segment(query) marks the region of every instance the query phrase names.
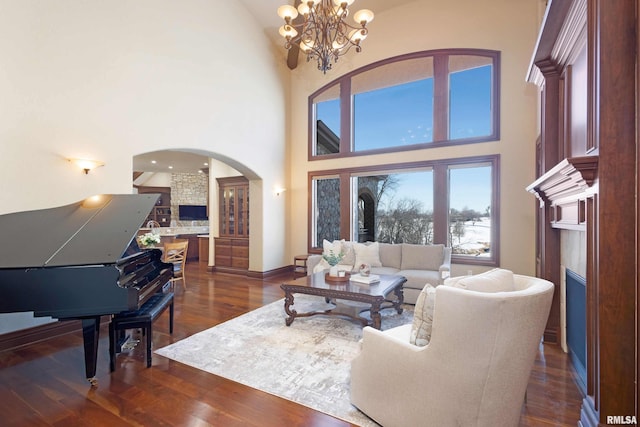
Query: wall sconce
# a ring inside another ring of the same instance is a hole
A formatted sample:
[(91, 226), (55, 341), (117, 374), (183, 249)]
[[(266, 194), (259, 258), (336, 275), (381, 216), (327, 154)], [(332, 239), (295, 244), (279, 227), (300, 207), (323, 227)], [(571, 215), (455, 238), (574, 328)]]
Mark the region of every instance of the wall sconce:
[(278, 197), (279, 196), (285, 191), (287, 190), (284, 188), (277, 188), (275, 189), (275, 193)]
[(94, 160), (84, 159), (73, 158), (68, 160), (73, 163), (79, 167), (83, 170), (85, 174), (88, 174), (90, 170), (94, 169), (101, 166), (104, 166), (104, 162)]

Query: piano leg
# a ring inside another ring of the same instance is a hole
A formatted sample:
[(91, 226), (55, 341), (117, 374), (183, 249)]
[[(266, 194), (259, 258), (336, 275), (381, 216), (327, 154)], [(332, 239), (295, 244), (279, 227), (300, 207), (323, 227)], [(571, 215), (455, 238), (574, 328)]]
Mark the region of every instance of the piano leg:
[(99, 338), (100, 316), (96, 317), (82, 318), (83, 339), (84, 343), (85, 364), (86, 376), (92, 387), (97, 386), (97, 379), (95, 378), (97, 362), (97, 353)]

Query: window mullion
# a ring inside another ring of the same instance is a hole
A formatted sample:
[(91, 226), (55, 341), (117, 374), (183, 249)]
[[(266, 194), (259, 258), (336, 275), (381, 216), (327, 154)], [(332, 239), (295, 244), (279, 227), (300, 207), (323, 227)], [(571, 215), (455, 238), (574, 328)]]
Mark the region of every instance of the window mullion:
[(351, 190), (351, 177), (349, 172), (341, 172), (340, 177), (340, 238), (347, 240), (351, 240), (353, 233), (351, 229), (351, 214), (352, 210), (351, 205), (352, 201)]
[(448, 166), (445, 164), (436, 164), (433, 168), (434, 203), (433, 212), (434, 243), (447, 245), (448, 237), (449, 223), (448, 225), (449, 217), (448, 212), (449, 208), (448, 197), (449, 199)]
[(449, 91), (448, 68), (448, 55), (434, 55), (434, 101), (433, 112), (434, 116), (433, 121), (433, 141), (446, 141), (448, 137), (449, 107)]
[(351, 87), (351, 78), (346, 78), (341, 81), (340, 90), (340, 146), (339, 151), (341, 154), (351, 152), (352, 143), (351, 143), (353, 132), (353, 115)]

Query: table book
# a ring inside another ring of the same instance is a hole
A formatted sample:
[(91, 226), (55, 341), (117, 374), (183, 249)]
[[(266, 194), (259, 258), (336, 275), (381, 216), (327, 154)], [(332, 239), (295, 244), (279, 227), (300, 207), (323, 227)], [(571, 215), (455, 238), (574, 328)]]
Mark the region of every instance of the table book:
[(380, 280), (380, 276), (376, 275), (363, 276), (360, 274), (352, 274), (350, 277), (350, 281), (354, 281), (356, 282), (369, 284), (373, 283), (381, 281)]

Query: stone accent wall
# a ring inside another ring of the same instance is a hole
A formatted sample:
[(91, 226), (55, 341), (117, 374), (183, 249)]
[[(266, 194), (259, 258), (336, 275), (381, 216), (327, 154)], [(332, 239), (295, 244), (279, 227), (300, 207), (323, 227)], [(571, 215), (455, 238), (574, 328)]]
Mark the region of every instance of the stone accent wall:
[(323, 239), (331, 241), (340, 239), (340, 204), (339, 179), (321, 179), (317, 180), (317, 221), (316, 225), (317, 229), (317, 242), (318, 246), (322, 247)]
[(177, 226), (199, 226), (208, 225), (209, 221), (180, 221), (178, 205), (208, 205), (209, 180), (209, 176), (204, 173), (191, 174), (179, 173), (171, 174), (171, 219), (176, 221)]

